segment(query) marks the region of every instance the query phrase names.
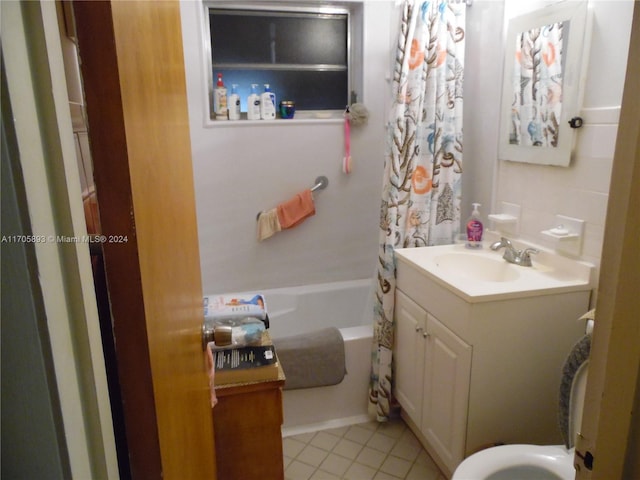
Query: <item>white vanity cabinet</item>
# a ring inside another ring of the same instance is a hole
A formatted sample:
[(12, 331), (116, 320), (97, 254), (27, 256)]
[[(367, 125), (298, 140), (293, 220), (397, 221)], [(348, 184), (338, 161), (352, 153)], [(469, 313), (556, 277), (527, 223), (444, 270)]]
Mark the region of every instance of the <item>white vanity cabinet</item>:
[(562, 440), (557, 421), (559, 387), (563, 364), (572, 347), (584, 334), (585, 324), (577, 319), (589, 309), (591, 290), (589, 286), (529, 292), (522, 295), (488, 296), (475, 298), (463, 295), (403, 256), (401, 249), (397, 253), (397, 280), (395, 313), (394, 394), (400, 404), (402, 416), (444, 473), (450, 475), (465, 457), (495, 443), (561, 444)]
[(396, 316), (396, 349), (395, 366), (396, 370), (395, 395), (405, 412), (420, 430), (440, 459), (452, 470), (464, 458), (464, 454), (472, 347), (452, 332), (439, 321), (397, 289), (395, 306)]
[(422, 404), (425, 369), (426, 328), (428, 316), (427, 312), (401, 292), (396, 289), (395, 306), (394, 365), (395, 371), (394, 393), (405, 412), (417, 426), (422, 424)]

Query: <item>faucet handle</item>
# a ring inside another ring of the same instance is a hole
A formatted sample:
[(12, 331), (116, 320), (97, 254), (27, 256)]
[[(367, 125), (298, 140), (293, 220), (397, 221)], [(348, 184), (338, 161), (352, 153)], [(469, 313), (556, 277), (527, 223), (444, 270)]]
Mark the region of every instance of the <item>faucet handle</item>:
[(521, 252), (520, 257), (520, 262), (522, 266), (532, 266), (531, 259), (530, 255), (539, 253), (539, 250), (538, 250), (534, 248), (527, 248)]

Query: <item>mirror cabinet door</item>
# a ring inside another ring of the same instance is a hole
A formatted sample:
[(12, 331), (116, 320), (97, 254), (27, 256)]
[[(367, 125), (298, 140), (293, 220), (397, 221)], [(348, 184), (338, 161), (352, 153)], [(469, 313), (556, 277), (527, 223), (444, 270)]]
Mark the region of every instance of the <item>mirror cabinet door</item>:
[(587, 1), (555, 4), (510, 20), (506, 40), (499, 148), (499, 159), (541, 164), (569, 166), (574, 141), (574, 133), (570, 124), (570, 119), (579, 115), (581, 95), (588, 57), (587, 24)]

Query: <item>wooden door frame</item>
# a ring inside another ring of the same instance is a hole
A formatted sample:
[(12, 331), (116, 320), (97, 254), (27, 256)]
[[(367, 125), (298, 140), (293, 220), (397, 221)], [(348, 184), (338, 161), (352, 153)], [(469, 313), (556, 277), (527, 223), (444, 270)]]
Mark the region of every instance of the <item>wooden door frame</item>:
[[(124, 242), (104, 243), (103, 247), (130, 463), (132, 478), (215, 478), (215, 454), (212, 416), (208, 392), (208, 378), (199, 339), (203, 318), (199, 251), (198, 243), (179, 1), (168, 0), (149, 2), (73, 2), (88, 121), (88, 127), (102, 234), (128, 239)], [(189, 413), (196, 417), (191, 424), (180, 421), (179, 414), (188, 402), (192, 407)]]
[(84, 92), (89, 126), (88, 128), (102, 231), (127, 237), (126, 244), (103, 244), (103, 255), (107, 276), (114, 336), (117, 350), (118, 366), (132, 478), (162, 478), (162, 468), (147, 330), (140, 273), (137, 239), (135, 231), (128, 152), (117, 55), (111, 6), (110, 2), (73, 2)]
[(81, 238), (86, 232), (78, 169), (69, 108), (55, 3), (47, 1), (35, 2), (0, 2), (2, 25), (2, 51), (11, 103), (31, 229), (36, 258), (45, 318), (48, 330), (56, 384), (51, 393), (59, 398), (66, 448), (59, 454), (67, 456), (72, 478), (118, 478), (118, 471), (95, 297), (88, 244), (84, 242), (63, 242), (57, 238)]

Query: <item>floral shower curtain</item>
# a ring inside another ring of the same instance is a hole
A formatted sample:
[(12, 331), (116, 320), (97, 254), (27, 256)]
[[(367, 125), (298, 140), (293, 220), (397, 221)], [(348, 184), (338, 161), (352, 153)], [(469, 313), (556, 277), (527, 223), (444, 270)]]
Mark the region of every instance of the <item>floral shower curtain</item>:
[(452, 243), (459, 232), (462, 161), (462, 112), (465, 21), (465, 4), (442, 1), (404, 0), (393, 77), (393, 102), (388, 126), (380, 220), (379, 256), (374, 314), (374, 339), (369, 397), (370, 407), (380, 421), (388, 419), (391, 403), (394, 295), (395, 291), (395, 269), (394, 248), (414, 247)]

